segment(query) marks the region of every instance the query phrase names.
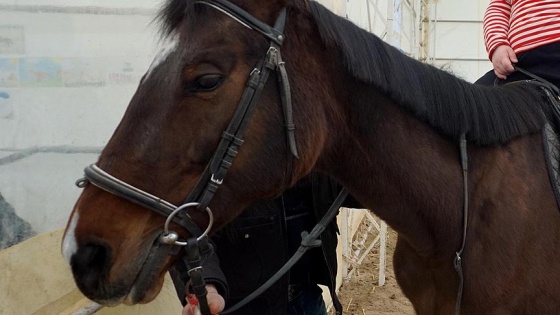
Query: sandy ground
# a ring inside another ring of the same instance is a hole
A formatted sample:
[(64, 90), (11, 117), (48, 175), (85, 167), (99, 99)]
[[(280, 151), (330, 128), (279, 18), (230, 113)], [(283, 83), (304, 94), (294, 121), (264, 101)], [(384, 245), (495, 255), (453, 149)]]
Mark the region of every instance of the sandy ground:
[(403, 294), (396, 282), (394, 275), (392, 263), (397, 234), (392, 230), (388, 228), (387, 245), (387, 258), (386, 281), (385, 286), (378, 286), (379, 263), (378, 254), (378, 247), (375, 248), (358, 268), (353, 275), (350, 282), (344, 284), (340, 290), (339, 294), (344, 310), (344, 315), (402, 315), (415, 314), (410, 302)]

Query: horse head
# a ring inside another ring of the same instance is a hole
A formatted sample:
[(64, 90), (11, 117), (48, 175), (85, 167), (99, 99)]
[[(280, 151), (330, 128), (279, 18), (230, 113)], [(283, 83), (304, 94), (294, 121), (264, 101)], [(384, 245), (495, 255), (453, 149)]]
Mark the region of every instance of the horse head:
[[(330, 96), (318, 58), (313, 57), (309, 48), (317, 39), (307, 35), (314, 27), (303, 22), (309, 20), (305, 1), (234, 1), (236, 5), (224, 0), (169, 0), (160, 12), (166, 48), (157, 56), (141, 81), (119, 125), (99, 157), (94, 169), (174, 205), (181, 205), (190, 194), (202, 177), (209, 177), (209, 184), (219, 187), (202, 208), (210, 208), (214, 216), (213, 231), (229, 222), (253, 201), (277, 195), (312, 169), (325, 142), (324, 112), (311, 105)], [(161, 254), (158, 244), (166, 218), (134, 202), (108, 192), (91, 183), (86, 185), (70, 216), (63, 242), (63, 254), (71, 266), (77, 285), (87, 297), (104, 304), (144, 303), (153, 300), (161, 288), (165, 272), (175, 262), (176, 256)], [(207, 212), (186, 208), (192, 221), (203, 230), (211, 223)], [(172, 221), (169, 226), (183, 239), (193, 235)], [(295, 129), (291, 126), (315, 126), (313, 130), (304, 128)], [(320, 81), (326, 86), (318, 88), (311, 83)]]

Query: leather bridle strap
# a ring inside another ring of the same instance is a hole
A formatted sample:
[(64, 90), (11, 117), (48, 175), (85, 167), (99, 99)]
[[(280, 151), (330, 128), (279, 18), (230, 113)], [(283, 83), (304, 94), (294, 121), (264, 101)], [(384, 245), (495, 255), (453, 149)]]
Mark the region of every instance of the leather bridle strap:
[(547, 80), (528, 71), (520, 67), (514, 65), (514, 68), (518, 71), (532, 78), (551, 90), (556, 94), (554, 95), (560, 95), (560, 90), (558, 87)]
[[(214, 8), (229, 16), (241, 24), (260, 33), (261, 34), (278, 45), (281, 46), (285, 38), (283, 34), (285, 19), (285, 8), (278, 18), (276, 25), (272, 27), (260, 21), (247, 12), (228, 1), (224, 0), (199, 0), (194, 2), (197, 3), (204, 4)], [(278, 22), (282, 23), (280, 26)]]
[(285, 27), (287, 9), (283, 8), (273, 28), (261, 22), (243, 10), (225, 0), (205, 0), (195, 2), (210, 6), (226, 14), (246, 26), (259, 32), (271, 41), (270, 46), (264, 59), (259, 62), (259, 66), (251, 72), (241, 99), (228, 126), (224, 132), (216, 150), (209, 163), (195, 187), (191, 192), (185, 202), (198, 201), (200, 210), (206, 208), (210, 203), (225, 177), (238, 153), (238, 149), (244, 142), (243, 137), (256, 107), (263, 89), (267, 82), (270, 72), (277, 71), (281, 89), (281, 97), (289, 151), (292, 155), (288, 154), (287, 173), (291, 172), (291, 155), (298, 157), (295, 139), (290, 89), (285, 66), (280, 54), (280, 46), (284, 38), (282, 32)]
[(267, 55), (261, 64), (260, 69), (254, 68), (250, 75), (245, 89), (240, 102), (227, 128), (223, 133), (217, 148), (201, 178), (191, 193), (186, 202), (196, 200), (200, 203), (199, 209), (203, 209), (208, 206), (225, 177), (238, 153), (238, 149), (244, 142), (243, 138), (249, 122), (256, 107), (258, 100), (270, 73), (270, 66), (271, 62), (270, 54)]
[(185, 248), (186, 255), (183, 260), (185, 261), (190, 281), (189, 281), (193, 291), (199, 302), (200, 310), (203, 315), (211, 315), (210, 311), (207, 296), (206, 284), (202, 270), (202, 265), (204, 261), (200, 251), (201, 247), (197, 239), (193, 237), (188, 239)]
[[(149, 209), (165, 217), (169, 217), (178, 207), (169, 202), (146, 192), (115, 177), (104, 171), (94, 164), (87, 166), (84, 170), (84, 178), (78, 180), (76, 183), (78, 187), (84, 187), (88, 182), (101, 189), (131, 202)], [(203, 235), (203, 232), (187, 213), (186, 211), (180, 211), (172, 219), (172, 221), (188, 230), (192, 235), (197, 236)]]
[[(286, 21), (286, 7), (281, 11), (273, 28), (255, 18), (240, 8), (225, 0), (199, 0), (194, 3), (207, 5), (224, 13), (243, 25), (258, 32), (270, 40), (270, 46), (265, 56), (250, 74), (246, 86), (239, 103), (228, 126), (224, 132), (216, 150), (206, 168), (186, 200), (180, 208), (114, 177), (94, 165), (85, 168), (86, 179), (79, 181), (78, 186), (83, 187), (88, 181), (98, 187), (111, 193), (152, 210), (169, 218), (166, 222), (166, 232), (160, 239), (161, 243), (185, 246), (187, 253), (187, 262), (192, 283), (201, 304), (203, 314), (209, 314), (206, 298), (205, 282), (201, 270), (202, 260), (199, 255), (203, 251), (210, 252), (206, 235), (211, 226), (212, 219), (211, 212), (208, 207), (216, 191), (222, 183), (238, 152), (239, 147), (243, 144), (243, 137), (271, 71), (277, 71), (280, 88), (280, 94), (283, 110), (288, 152), (287, 173), (286, 178), (291, 178), (292, 155), (298, 157), (295, 139), (290, 88), (284, 62), (280, 54), (280, 48), (285, 38), (283, 32)], [(178, 211), (183, 207), (193, 203), (198, 204), (197, 209), (207, 209), (210, 216), (210, 222), (207, 231), (203, 232), (185, 211)], [(167, 227), (170, 220), (186, 228), (192, 235), (200, 237), (184, 242), (177, 242), (178, 234), (167, 231)], [(302, 243), (303, 247), (319, 246), (320, 242), (314, 241), (325, 228), (318, 225)], [(302, 256), (306, 249), (302, 251), (292, 264)]]

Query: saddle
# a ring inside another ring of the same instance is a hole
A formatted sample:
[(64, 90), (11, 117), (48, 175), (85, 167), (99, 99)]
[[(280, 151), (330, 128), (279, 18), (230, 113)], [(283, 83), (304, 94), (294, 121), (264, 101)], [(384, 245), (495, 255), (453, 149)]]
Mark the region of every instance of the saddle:
[[(543, 144), (543, 149), (545, 156), (549, 178), (555, 197), (557, 205), (560, 209), (560, 90), (557, 86), (542, 78), (517, 66), (513, 66), (516, 70), (533, 79), (527, 81), (538, 85), (547, 97), (548, 102), (541, 105), (546, 121), (542, 130)], [(500, 85), (500, 79), (496, 78), (494, 85)]]
[(548, 121), (544, 126), (542, 131), (543, 139), (543, 146), (550, 182), (556, 199), (557, 205), (560, 209), (560, 94), (557, 89), (553, 92), (545, 88), (545, 92), (547, 95), (549, 100), (550, 112), (552, 115), (547, 116)]
[(531, 77), (538, 83), (548, 99), (547, 103), (542, 105), (547, 121), (544, 126), (542, 131), (543, 141), (543, 149), (545, 156), (549, 178), (558, 207), (560, 208), (560, 91), (558, 87), (547, 81), (518, 67), (517, 70), (522, 72)]

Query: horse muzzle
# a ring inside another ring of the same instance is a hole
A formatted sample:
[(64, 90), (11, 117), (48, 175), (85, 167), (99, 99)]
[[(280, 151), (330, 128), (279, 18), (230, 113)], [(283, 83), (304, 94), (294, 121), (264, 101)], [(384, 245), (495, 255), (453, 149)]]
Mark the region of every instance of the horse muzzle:
[(159, 240), (162, 233), (160, 229), (148, 241), (127, 251), (119, 247), (122, 258), (116, 257), (116, 251), (107, 242), (100, 240), (91, 240), (80, 246), (70, 260), (70, 264), (76, 284), (83, 294), (92, 300), (103, 305), (110, 306), (122, 303), (129, 304), (147, 303), (154, 299), (162, 288), (164, 276), (171, 259), (170, 253), (174, 246), (162, 244)]

